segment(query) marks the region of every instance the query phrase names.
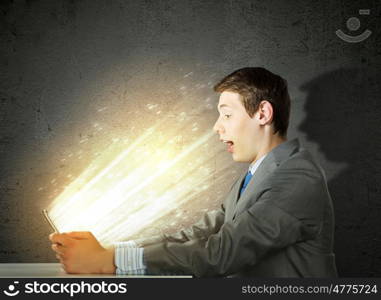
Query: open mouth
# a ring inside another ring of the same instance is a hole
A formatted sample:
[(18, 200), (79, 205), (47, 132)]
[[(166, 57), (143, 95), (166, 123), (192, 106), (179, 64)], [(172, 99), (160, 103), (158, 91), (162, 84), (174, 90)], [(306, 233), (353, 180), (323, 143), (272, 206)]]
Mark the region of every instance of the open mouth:
[(232, 153), (234, 149), (234, 142), (229, 140), (223, 140), (221, 141), (227, 145), (227, 151)]

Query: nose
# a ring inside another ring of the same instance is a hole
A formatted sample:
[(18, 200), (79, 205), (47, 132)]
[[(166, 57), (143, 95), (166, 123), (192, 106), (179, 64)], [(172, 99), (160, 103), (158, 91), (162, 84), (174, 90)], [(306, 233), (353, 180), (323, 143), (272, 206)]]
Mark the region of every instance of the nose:
[(213, 127), (213, 130), (217, 133), (221, 135), (221, 133), (225, 132), (224, 131), (223, 127), (220, 122), (220, 118), (218, 118)]

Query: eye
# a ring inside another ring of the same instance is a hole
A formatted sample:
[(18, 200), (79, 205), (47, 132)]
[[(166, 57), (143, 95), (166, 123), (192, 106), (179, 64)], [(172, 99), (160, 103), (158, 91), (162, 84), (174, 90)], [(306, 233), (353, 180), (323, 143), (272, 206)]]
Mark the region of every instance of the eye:
[(225, 113), (224, 118), (229, 119), (231, 116), (231, 114), (226, 114)]

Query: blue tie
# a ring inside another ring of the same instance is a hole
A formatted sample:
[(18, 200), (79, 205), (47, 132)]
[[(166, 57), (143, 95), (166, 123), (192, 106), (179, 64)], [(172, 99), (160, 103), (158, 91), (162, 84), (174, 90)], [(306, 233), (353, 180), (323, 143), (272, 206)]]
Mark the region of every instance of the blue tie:
[(240, 195), (238, 196), (241, 196), (247, 186), (250, 181), (250, 180), (252, 177), (253, 176), (249, 170), (248, 173), (247, 173), (240, 191)]

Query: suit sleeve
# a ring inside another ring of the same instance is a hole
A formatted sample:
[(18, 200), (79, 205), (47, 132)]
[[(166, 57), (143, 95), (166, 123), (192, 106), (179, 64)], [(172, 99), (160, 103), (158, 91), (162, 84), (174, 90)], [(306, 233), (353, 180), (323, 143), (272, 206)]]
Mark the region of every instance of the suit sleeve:
[[(197, 223), (188, 228), (182, 230), (174, 234), (163, 234), (147, 238), (138, 239), (134, 241), (138, 247), (147, 247), (151, 245), (166, 242), (173, 242), (182, 243), (190, 241), (196, 239), (200, 241), (206, 241), (209, 237), (209, 236), (218, 232), (224, 223), (225, 219), (225, 207), (223, 202), (219, 209), (207, 212)], [(238, 183), (237, 179), (230, 188), (229, 192), (232, 192), (234, 185)]]
[(217, 233), (220, 229), (224, 222), (225, 216), (225, 210), (223, 204), (219, 209), (207, 212), (199, 221), (190, 227), (182, 230), (174, 234), (164, 234), (149, 238), (134, 240), (138, 247), (147, 247), (151, 245), (167, 242), (178, 243), (184, 243), (195, 239), (200, 240), (206, 241), (210, 235)]
[[(180, 274), (191, 274), (197, 277), (210, 276), (224, 276), (236, 273), (246, 267), (255, 265), (264, 255), (300, 241), (316, 238), (319, 228), (319, 221), (314, 216), (313, 211), (302, 214), (294, 214), (278, 205), (283, 200), (303, 205), (312, 193), (304, 193), (304, 191), (314, 189), (314, 185), (309, 185), (308, 177), (299, 177), (298, 182), (290, 182), (291, 190), (285, 191), (278, 189), (265, 191), (257, 201), (233, 220), (224, 223), (218, 232), (210, 235), (208, 239), (185, 239), (180, 243), (175, 240), (168, 240), (145, 247), (143, 259), (147, 268), (147, 274), (157, 274), (165, 271)], [(301, 189), (295, 188), (295, 184), (304, 187)], [(314, 201), (309, 198), (307, 202)]]

